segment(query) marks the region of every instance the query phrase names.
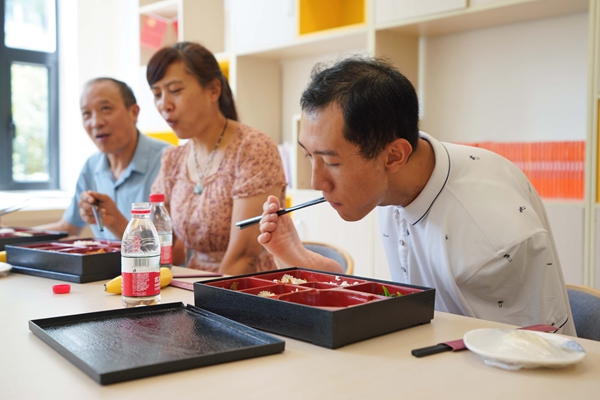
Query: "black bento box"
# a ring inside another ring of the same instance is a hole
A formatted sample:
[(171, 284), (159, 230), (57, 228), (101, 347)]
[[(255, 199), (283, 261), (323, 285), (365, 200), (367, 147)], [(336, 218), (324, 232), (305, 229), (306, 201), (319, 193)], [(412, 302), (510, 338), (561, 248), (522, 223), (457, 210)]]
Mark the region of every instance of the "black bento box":
[(413, 326), (428, 323), (434, 318), (435, 289), (386, 281), (347, 275), (334, 274), (302, 268), (289, 268), (280, 270), (216, 279), (194, 283), (195, 305), (238, 322), (267, 331), (310, 342), (323, 347), (334, 349), (348, 344)]
[(25, 274), (78, 283), (83, 283), (111, 279), (121, 274), (121, 242), (110, 240), (92, 238), (72, 240), (13, 245), (6, 246), (7, 262), (12, 265), (12, 271)]
[(0, 232), (0, 251), (5, 250), (5, 246), (8, 245), (36, 242), (57, 240), (68, 236), (68, 232), (58, 231), (36, 230), (37, 229), (12, 227), (13, 228), (9, 228), (12, 232), (7, 231), (5, 232)]

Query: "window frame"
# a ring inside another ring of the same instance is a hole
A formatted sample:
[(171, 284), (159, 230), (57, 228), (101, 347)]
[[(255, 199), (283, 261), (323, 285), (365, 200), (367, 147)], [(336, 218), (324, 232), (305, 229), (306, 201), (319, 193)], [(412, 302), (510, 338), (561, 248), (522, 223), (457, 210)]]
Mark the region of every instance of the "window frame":
[[(59, 40), (58, 1), (54, 0), (56, 24), (55, 23), (56, 47), (54, 53), (11, 48), (6, 46), (4, 41), (6, 0), (0, 0), (0, 30), (3, 39), (0, 44), (0, 190), (50, 190), (59, 188), (59, 109), (58, 105), (59, 99)], [(16, 133), (12, 118), (11, 67), (13, 63), (22, 63), (45, 67), (48, 71), (48, 171), (49, 176), (48, 180), (41, 182), (22, 182), (13, 180), (13, 139)]]

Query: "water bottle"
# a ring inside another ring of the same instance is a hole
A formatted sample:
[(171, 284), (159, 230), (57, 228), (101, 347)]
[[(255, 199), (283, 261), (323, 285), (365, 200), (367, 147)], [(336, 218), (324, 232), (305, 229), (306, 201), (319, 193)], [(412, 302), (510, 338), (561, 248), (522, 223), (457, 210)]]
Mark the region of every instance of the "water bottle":
[(122, 286), (122, 302), (124, 307), (133, 307), (160, 303), (160, 246), (157, 232), (150, 218), (150, 202), (141, 203), (133, 203), (131, 212), (132, 218), (126, 228), (122, 239), (121, 252)]
[(173, 234), (171, 220), (166, 208), (164, 205), (164, 194), (150, 194), (149, 199), (152, 205), (150, 217), (158, 233), (160, 244), (160, 267), (166, 267), (171, 269), (172, 265), (172, 256)]

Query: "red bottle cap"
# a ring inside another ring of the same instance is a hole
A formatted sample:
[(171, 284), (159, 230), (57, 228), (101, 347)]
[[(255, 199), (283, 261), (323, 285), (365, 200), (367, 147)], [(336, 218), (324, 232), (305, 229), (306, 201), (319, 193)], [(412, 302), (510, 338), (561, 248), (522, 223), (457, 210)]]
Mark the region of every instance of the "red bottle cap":
[(53, 286), (52, 289), (55, 294), (64, 294), (69, 293), (71, 288), (69, 284), (59, 284)]
[(164, 194), (156, 193), (152, 193), (154, 194), (150, 194), (149, 199), (150, 202), (164, 202), (164, 198), (165, 198)]

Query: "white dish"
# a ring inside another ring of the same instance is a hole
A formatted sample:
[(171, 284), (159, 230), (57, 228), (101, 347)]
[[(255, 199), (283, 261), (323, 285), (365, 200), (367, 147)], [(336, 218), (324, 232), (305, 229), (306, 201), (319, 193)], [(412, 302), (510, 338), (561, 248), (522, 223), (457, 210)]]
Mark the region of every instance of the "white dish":
[(465, 334), (463, 340), (468, 349), (484, 357), (487, 364), (507, 369), (532, 368), (544, 367), (559, 368), (582, 361), (586, 354), (584, 349), (570, 337), (557, 334), (525, 330), (505, 329), (496, 329), (490, 328), (470, 331)]
[(12, 269), (12, 265), (2, 262), (0, 262), (0, 277), (6, 276), (11, 269)]

